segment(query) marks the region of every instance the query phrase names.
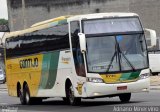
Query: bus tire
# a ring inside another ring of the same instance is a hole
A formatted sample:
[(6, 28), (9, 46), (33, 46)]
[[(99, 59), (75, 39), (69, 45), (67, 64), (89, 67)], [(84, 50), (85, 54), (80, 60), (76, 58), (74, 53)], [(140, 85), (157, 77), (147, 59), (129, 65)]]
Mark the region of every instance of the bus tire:
[(36, 97), (32, 97), (31, 99), (30, 97), (30, 104), (36, 105), (37, 104), (41, 104), (43, 99), (41, 98)]
[(30, 96), (30, 92), (27, 84), (26, 83), (23, 89), (23, 97), (25, 104), (25, 105), (29, 105), (32, 104), (32, 98)]
[(158, 75), (158, 72), (152, 72), (152, 76), (154, 76)]
[(69, 104), (69, 99), (68, 101), (67, 97), (64, 97), (62, 98), (65, 104)]
[(20, 99), (21, 104), (24, 105), (25, 105), (25, 100), (23, 94), (23, 92), (21, 88), (19, 88), (18, 91), (18, 96)]
[(131, 98), (131, 93), (127, 93), (123, 94), (120, 94), (119, 97), (120, 101), (123, 103), (129, 102)]
[(70, 83), (68, 87), (66, 89), (66, 98), (63, 98), (64, 101), (73, 106), (80, 105), (81, 99), (80, 97), (75, 97), (74, 94), (74, 89), (71, 83)]

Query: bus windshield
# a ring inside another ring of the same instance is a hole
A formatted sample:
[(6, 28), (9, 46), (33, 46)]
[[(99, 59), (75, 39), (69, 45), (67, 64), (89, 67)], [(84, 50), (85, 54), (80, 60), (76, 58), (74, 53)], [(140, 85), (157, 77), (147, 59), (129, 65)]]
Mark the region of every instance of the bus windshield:
[[(139, 25), (137, 21), (136, 23), (137, 25), (134, 24), (134, 28), (126, 25), (126, 27), (130, 27), (130, 30), (129, 28), (123, 31), (121, 35), (120, 30), (122, 30), (122, 28), (118, 30), (118, 29), (114, 31), (120, 33), (108, 32), (112, 34), (108, 35), (107, 33), (102, 35), (101, 33), (91, 34), (91, 29), (89, 33), (88, 34), (85, 30), (83, 31), (87, 33), (86, 35), (87, 49), (86, 53), (87, 61), (88, 72), (105, 73), (116, 72), (131, 71), (140, 70), (148, 67), (147, 52), (146, 44), (144, 34), (142, 31), (140, 24)], [(107, 32), (109, 31), (103, 30), (103, 32)], [(123, 24), (119, 24), (122, 26), (123, 26)], [(140, 31), (139, 32), (139, 33), (136, 32)]]

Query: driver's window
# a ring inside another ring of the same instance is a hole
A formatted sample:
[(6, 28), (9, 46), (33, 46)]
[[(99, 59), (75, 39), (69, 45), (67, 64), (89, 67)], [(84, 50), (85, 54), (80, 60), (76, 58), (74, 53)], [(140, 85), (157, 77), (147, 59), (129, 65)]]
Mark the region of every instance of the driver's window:
[(79, 28), (79, 22), (77, 21), (73, 21), (75, 22), (71, 22), (70, 26), (71, 24), (71, 34), (72, 46), (73, 56), (75, 67), (76, 72), (78, 76), (82, 76), (85, 77), (86, 76), (85, 72), (85, 68), (84, 63), (83, 56), (80, 50), (79, 37), (78, 38)]

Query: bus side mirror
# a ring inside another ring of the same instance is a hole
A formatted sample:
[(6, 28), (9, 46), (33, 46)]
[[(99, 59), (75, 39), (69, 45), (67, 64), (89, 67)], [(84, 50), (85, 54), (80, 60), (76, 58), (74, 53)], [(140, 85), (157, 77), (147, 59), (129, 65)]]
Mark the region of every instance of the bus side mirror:
[(156, 31), (151, 29), (145, 29), (143, 30), (147, 33), (148, 32), (150, 36), (146, 38), (147, 42), (149, 41), (151, 42), (149, 42), (150, 44), (151, 45), (147, 45), (149, 49), (150, 48), (156, 47), (157, 39), (156, 35)]
[(82, 33), (78, 33), (80, 45), (81, 52), (84, 53), (86, 50), (86, 39), (85, 34)]

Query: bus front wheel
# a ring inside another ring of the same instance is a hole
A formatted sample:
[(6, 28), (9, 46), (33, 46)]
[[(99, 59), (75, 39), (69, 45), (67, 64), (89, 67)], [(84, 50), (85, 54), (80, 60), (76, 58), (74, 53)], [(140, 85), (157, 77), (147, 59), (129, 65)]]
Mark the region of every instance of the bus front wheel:
[(81, 101), (81, 98), (79, 97), (75, 97), (74, 94), (74, 89), (71, 83), (70, 83), (68, 87), (66, 89), (66, 98), (63, 98), (63, 100), (71, 105), (76, 106), (74, 105), (79, 105)]
[(119, 100), (120, 98), (121, 102), (126, 103), (124, 102), (129, 102), (131, 98), (131, 93), (127, 93), (119, 95)]

